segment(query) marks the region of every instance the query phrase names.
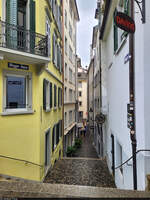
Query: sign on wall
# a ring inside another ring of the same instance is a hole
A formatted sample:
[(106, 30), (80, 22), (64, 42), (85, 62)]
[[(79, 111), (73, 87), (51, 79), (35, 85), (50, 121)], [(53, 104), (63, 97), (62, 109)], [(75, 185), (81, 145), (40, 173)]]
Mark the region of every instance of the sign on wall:
[(121, 12), (117, 12), (115, 16), (115, 20), (114, 18), (116, 26), (125, 31), (129, 33), (134, 33), (135, 31), (135, 23), (133, 19), (126, 14)]
[(29, 70), (29, 66), (27, 65), (18, 64), (14, 63), (8, 63), (8, 67), (11, 68), (20, 69), (25, 70)]

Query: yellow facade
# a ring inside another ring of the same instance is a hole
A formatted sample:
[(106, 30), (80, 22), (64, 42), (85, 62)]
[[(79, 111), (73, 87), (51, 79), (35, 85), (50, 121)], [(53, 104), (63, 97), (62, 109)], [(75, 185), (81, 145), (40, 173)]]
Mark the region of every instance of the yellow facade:
[[(53, 166), (54, 162), (62, 156), (62, 152), (63, 146), (61, 137), (54, 151), (52, 153), (52, 137), (53, 129), (54, 125), (58, 123), (62, 118), (62, 106), (58, 107), (54, 109), (54, 95), (53, 98), (53, 105), (50, 111), (46, 112), (43, 108), (43, 80), (45, 79), (51, 82), (53, 86), (55, 85), (60, 88), (62, 88), (62, 74), (54, 65), (52, 61), (52, 55), (53, 51), (52, 38), (54, 30), (58, 33), (58, 37), (57, 42), (62, 42), (51, 8), (47, 1), (43, 0), (35, 0), (36, 26), (35, 32), (45, 35), (46, 33), (46, 8), (51, 18), (51, 38), (50, 42), (51, 46), (50, 60), (47, 64), (43, 64), (39, 65), (34, 63), (30, 64), (26, 61), (22, 62), (16, 58), (14, 53), (14, 59), (9, 60), (5, 59), (5, 57), (0, 60), (0, 89), (1, 93), (0, 102), (0, 175), (14, 177), (31, 180), (42, 181), (44, 178), (48, 169)], [(3, 96), (7, 92), (4, 88), (4, 71), (25, 72), (21, 69), (14, 69), (8, 68), (8, 62), (12, 63), (28, 65), (29, 69), (26, 73), (31, 72), (32, 76), (32, 109), (33, 113), (28, 113), (12, 114), (10, 115), (4, 114), (3, 108), (4, 100)], [(49, 166), (45, 166), (45, 134), (48, 129), (50, 129), (50, 136), (49, 140), (50, 150), (50, 162)], [(0, 0), (0, 16), (2, 19), (3, 13), (3, 5), (4, 1)], [(41, 69), (40, 73), (36, 73)], [(58, 6), (60, 3), (58, 0)], [(46, 67), (49, 70), (45, 70)], [(54, 86), (53, 88), (53, 94), (54, 92)], [(58, 100), (58, 94), (57, 97)]]

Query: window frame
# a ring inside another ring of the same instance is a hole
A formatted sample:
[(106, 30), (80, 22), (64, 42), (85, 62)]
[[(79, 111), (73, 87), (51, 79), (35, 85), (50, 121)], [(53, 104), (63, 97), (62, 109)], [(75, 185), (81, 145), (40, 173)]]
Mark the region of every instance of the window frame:
[[(3, 104), (2, 108), (3, 112), (2, 115), (10, 115), (29, 113), (33, 113), (32, 106), (33, 102), (32, 104), (32, 74), (31, 72), (17, 71), (7, 70), (3, 70)], [(6, 100), (7, 102), (7, 97), (6, 93), (7, 87), (6, 83), (7, 81), (7, 76), (21, 77), (25, 77), (26, 79), (26, 108), (22, 108), (8, 109), (6, 107), (7, 105)]]

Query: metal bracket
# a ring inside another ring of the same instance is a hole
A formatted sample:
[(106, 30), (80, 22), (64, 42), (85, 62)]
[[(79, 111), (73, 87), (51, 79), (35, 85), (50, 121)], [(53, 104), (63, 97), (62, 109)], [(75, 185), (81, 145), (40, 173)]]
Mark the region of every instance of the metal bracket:
[(135, 0), (135, 1), (137, 4), (140, 10), (142, 18), (141, 17), (142, 23), (145, 23), (146, 19), (145, 21), (145, 0), (140, 0), (142, 1), (138, 0)]

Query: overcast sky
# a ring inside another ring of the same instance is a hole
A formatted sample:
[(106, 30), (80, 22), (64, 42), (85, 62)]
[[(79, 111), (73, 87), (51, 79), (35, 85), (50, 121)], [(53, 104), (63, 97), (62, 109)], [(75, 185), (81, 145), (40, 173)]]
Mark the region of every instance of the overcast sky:
[(90, 44), (92, 43), (92, 39), (93, 25), (94, 27), (97, 23), (97, 20), (94, 19), (96, 6), (96, 0), (77, 0), (77, 4), (79, 12), (80, 20), (79, 24), (78, 22), (77, 35), (77, 53), (81, 58), (82, 66), (85, 67), (86, 65), (89, 66), (90, 58)]

